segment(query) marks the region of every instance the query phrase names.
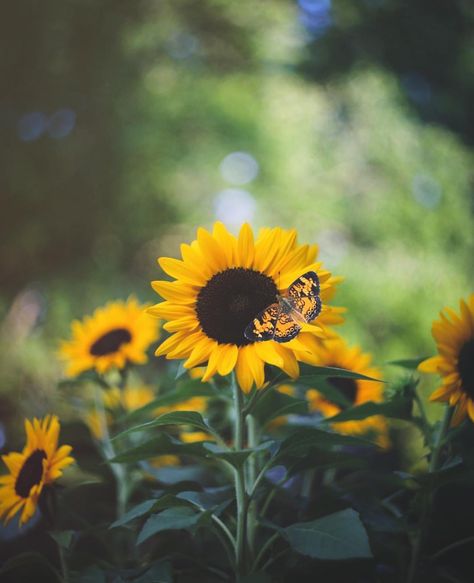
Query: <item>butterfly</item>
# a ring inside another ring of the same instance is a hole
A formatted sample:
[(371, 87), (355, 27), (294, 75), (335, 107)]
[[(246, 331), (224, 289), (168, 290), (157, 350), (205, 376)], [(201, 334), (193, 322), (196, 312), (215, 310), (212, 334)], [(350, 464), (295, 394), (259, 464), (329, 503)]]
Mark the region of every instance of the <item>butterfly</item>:
[(316, 318), (321, 312), (320, 285), (318, 276), (315, 272), (309, 271), (296, 279), (289, 287), (284, 295), (277, 295), (277, 301), (258, 314), (245, 328), (244, 335), (247, 339), (254, 342), (274, 340), (280, 343), (288, 342), (297, 336), (303, 324), (310, 322)]

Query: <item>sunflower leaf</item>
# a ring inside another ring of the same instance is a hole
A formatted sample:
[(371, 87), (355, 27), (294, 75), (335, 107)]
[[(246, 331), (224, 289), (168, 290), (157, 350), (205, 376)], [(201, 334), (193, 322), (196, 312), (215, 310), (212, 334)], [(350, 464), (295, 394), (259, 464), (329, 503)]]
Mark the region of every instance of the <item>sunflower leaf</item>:
[(131, 433), (141, 431), (145, 431), (159, 427), (170, 425), (188, 425), (199, 429), (208, 433), (214, 433), (212, 429), (204, 420), (201, 414), (194, 411), (172, 411), (174, 412), (165, 413), (153, 420), (130, 428), (114, 436), (114, 440)]
[(315, 447), (320, 448), (326, 448), (336, 446), (369, 447), (374, 447), (373, 443), (363, 438), (335, 433), (316, 428), (305, 428), (298, 430), (283, 441), (280, 445), (277, 455), (278, 458), (287, 455), (301, 454)]
[(362, 558), (371, 558), (372, 554), (367, 534), (357, 512), (352, 509), (346, 509), (310, 522), (297, 523), (280, 530), (294, 550), (304, 555), (314, 558), (326, 560), (336, 560)]
[(422, 358), (407, 359), (403, 359), (391, 361), (387, 362), (387, 364), (400, 367), (411, 370), (417, 370), (419, 364), (429, 357), (420, 357)]
[(325, 419), (325, 422), (331, 423), (336, 422), (341, 422), (353, 420), (361, 420), (376, 415), (382, 415), (389, 418), (404, 419), (411, 419), (412, 403), (412, 399), (397, 394), (396, 397), (385, 402), (377, 402), (369, 401), (347, 409), (330, 418)]
[(110, 528), (114, 528), (125, 525), (136, 519), (141, 518), (153, 512), (157, 512), (172, 507), (188, 507), (191, 505), (184, 498), (178, 497), (171, 494), (166, 494), (158, 498), (156, 498), (145, 501), (137, 505), (132, 508), (108, 527)]
[(368, 380), (378, 382), (385, 382), (380, 379), (371, 377), (352, 371), (335, 367), (312, 366), (310, 374), (300, 376), (297, 383), (311, 386), (322, 377), (329, 378), (350, 378), (356, 380)]
[(202, 443), (183, 443), (169, 435), (165, 433), (160, 433), (159, 435), (148, 441), (138, 446), (129, 449), (117, 455), (108, 461), (115, 463), (129, 463), (153, 458), (164, 454), (183, 455), (202, 458), (208, 456), (208, 451), (203, 447)]
[(291, 414), (304, 414), (308, 413), (308, 404), (306, 400), (296, 398), (276, 390), (272, 389), (266, 392), (257, 402), (253, 408), (252, 413), (258, 420), (261, 425), (265, 425), (275, 418)]
[(189, 379), (176, 387), (143, 406), (123, 416), (119, 421), (128, 424), (132, 421), (144, 418), (158, 408), (170, 406), (180, 403), (192, 397), (215, 397), (215, 393), (212, 388), (198, 380)]
[(205, 443), (204, 446), (208, 451), (208, 456), (212, 458), (222, 459), (237, 469), (243, 466), (248, 457), (257, 450), (255, 449), (231, 450), (225, 450), (213, 443)]
[(206, 520), (210, 515), (209, 511), (203, 512), (195, 512), (193, 509), (185, 507), (180, 507), (176, 508), (170, 508), (160, 513), (150, 516), (139, 533), (136, 544), (140, 544), (147, 540), (154, 535), (167, 530), (183, 530), (194, 531), (196, 527)]

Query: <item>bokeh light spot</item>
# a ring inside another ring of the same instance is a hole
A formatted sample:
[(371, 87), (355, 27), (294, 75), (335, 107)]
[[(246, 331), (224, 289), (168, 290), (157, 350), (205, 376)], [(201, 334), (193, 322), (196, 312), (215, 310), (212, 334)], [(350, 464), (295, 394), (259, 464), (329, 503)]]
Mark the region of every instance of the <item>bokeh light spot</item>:
[(224, 223), (231, 228), (238, 228), (243, 222), (252, 222), (256, 209), (256, 202), (252, 195), (247, 191), (239, 189), (226, 189), (217, 194), (214, 204), (215, 206), (215, 214), (216, 218)]
[(45, 131), (47, 123), (47, 118), (42, 112), (32, 112), (24, 115), (19, 120), (17, 129), (19, 138), (23, 141), (28, 142), (37, 140), (42, 134)]
[(257, 176), (259, 172), (259, 164), (251, 154), (244, 152), (232, 152), (224, 158), (220, 165), (220, 174), (228, 183), (240, 185), (246, 184), (254, 180)]
[(47, 130), (50, 136), (55, 139), (61, 139), (68, 136), (74, 128), (76, 121), (76, 115), (74, 111), (70, 109), (65, 108), (57, 111), (49, 118)]

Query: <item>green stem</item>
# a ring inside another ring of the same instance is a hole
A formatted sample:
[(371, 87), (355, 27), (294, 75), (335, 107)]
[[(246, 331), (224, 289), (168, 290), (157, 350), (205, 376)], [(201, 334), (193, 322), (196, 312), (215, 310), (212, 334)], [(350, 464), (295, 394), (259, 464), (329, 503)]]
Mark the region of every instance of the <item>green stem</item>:
[(113, 459), (116, 455), (114, 447), (110, 437), (103, 400), (102, 391), (97, 385), (95, 395), (95, 405), (100, 425), (101, 443), (104, 456), (109, 463), (111, 470), (115, 477), (117, 497), (116, 504), (117, 511), (116, 512), (118, 519), (125, 513), (128, 496), (127, 485), (127, 477), (125, 467), (119, 464), (110, 463), (110, 459)]
[[(423, 507), (418, 534), (415, 540), (409, 570), (407, 577), (407, 583), (415, 583), (418, 570), (418, 565), (424, 541), (426, 524), (431, 504), (427, 500)], [(438, 469), (444, 438), (449, 428), (453, 412), (453, 407), (446, 406), (442, 423), (432, 448), (431, 457), (429, 467), (429, 473), (434, 473)]]
[[(241, 577), (246, 574), (246, 537), (247, 497), (245, 485), (244, 467), (235, 468), (234, 477), (237, 506), (237, 527), (235, 551), (237, 581), (240, 581)], [(234, 411), (235, 415), (234, 426), (234, 450), (238, 451), (244, 449), (244, 426), (245, 420), (243, 410), (243, 397), (234, 375), (232, 375), (232, 384), (234, 400)]]
[(263, 558), (265, 554), (271, 547), (275, 541), (280, 536), (280, 532), (276, 532), (270, 537), (269, 537), (260, 550), (253, 564), (253, 570), (257, 569), (258, 565)]
[[(248, 516), (248, 543), (250, 556), (253, 559), (255, 555), (255, 546), (257, 523), (257, 503), (255, 498), (253, 495), (254, 491), (254, 487), (256, 480), (258, 468), (258, 453), (252, 453), (248, 460), (248, 480), (247, 493), (253, 496), (249, 503)], [(251, 448), (255, 448), (258, 444), (259, 439), (257, 421), (253, 415), (248, 415), (246, 421), (247, 421), (248, 447)]]

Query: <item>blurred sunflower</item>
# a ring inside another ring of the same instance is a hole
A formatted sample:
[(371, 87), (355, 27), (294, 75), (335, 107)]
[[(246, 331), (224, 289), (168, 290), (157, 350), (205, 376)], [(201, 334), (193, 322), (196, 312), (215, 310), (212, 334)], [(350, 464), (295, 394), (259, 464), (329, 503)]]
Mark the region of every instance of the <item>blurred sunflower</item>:
[(58, 355), (67, 363), (67, 374), (72, 377), (87, 370), (94, 369), (99, 373), (104, 373), (113, 368), (122, 369), (129, 363), (142, 364), (147, 361), (146, 349), (159, 337), (158, 322), (145, 313), (146, 305), (139, 304), (137, 300), (132, 297), (125, 302), (121, 301), (110, 302), (103, 307), (96, 309), (92, 316), (86, 317), (81, 321), (76, 320), (72, 324), (72, 339), (61, 343)]
[[(325, 341), (314, 356), (312, 363), (321, 366), (336, 367), (380, 379), (381, 375), (377, 368), (371, 367), (371, 355), (362, 352), (358, 346), (349, 347), (342, 338), (337, 337)], [(368, 401), (379, 402), (383, 401), (383, 387), (381, 383), (364, 380), (339, 377), (328, 377), (327, 383), (336, 389), (353, 405), (359, 405)], [(384, 417), (377, 415), (365, 419), (342, 422), (332, 424), (333, 428), (340, 433), (360, 435), (364, 434), (373, 435), (377, 444), (386, 449), (390, 444), (387, 423)], [(316, 389), (309, 389), (306, 394), (310, 411), (318, 411), (325, 417), (331, 417), (343, 411), (341, 406), (328, 400)]]
[[(185, 359), (184, 367), (191, 368), (207, 362), (207, 369), (201, 380), (207, 381), (215, 374), (226, 375), (235, 369), (239, 385), (247, 393), (254, 384), (260, 389), (264, 383), (264, 363), (278, 366), (294, 379), (299, 373), (299, 355), (314, 348), (318, 341), (317, 337), (327, 336), (326, 325), (341, 322), (341, 309), (328, 307), (326, 303), (333, 295), (336, 283), (340, 280), (321, 268), (321, 263), (315, 263), (318, 247), (298, 244), (296, 231), (277, 228), (261, 230), (255, 241), (250, 226), (244, 223), (237, 238), (230, 234), (222, 223), (216, 222), (211, 233), (202, 228), (198, 229), (196, 241), (181, 246), (182, 260), (161, 257), (159, 264), (175, 281), (154, 281), (151, 286), (166, 300), (149, 309), (150, 314), (168, 321), (163, 327), (171, 334), (156, 351), (156, 356), (165, 355), (169, 359)], [(271, 341), (253, 343), (244, 336), (245, 329), (256, 315), (276, 301), (277, 294), (287, 289), (292, 282), (307, 271), (315, 271), (319, 276), (323, 306), (316, 325), (305, 325), (298, 336), (284, 345)]]
[(446, 307), (440, 314), (440, 319), (434, 322), (432, 328), (432, 334), (436, 342), (439, 354), (424, 361), (418, 367), (420, 371), (428, 373), (438, 373), (442, 378), (442, 385), (432, 393), (430, 400), (446, 402), (455, 407), (452, 424), (457, 425), (468, 416), (474, 422), (474, 294), (471, 294), (467, 301), (460, 299), (460, 317), (453, 309)]
[(12, 452), (2, 457), (10, 473), (0, 477), (0, 517), (7, 522), (11, 520), (14, 515), (21, 511), (20, 526), (28, 521), (35, 513), (39, 498), (45, 485), (50, 484), (60, 477), (64, 468), (73, 463), (74, 459), (69, 455), (72, 449), (69, 445), (64, 445), (58, 448), (58, 440), (60, 425), (57, 416), (47, 415), (43, 420), (33, 419), (33, 421), (25, 420), (25, 427), (27, 438), (26, 444), (22, 452)]

